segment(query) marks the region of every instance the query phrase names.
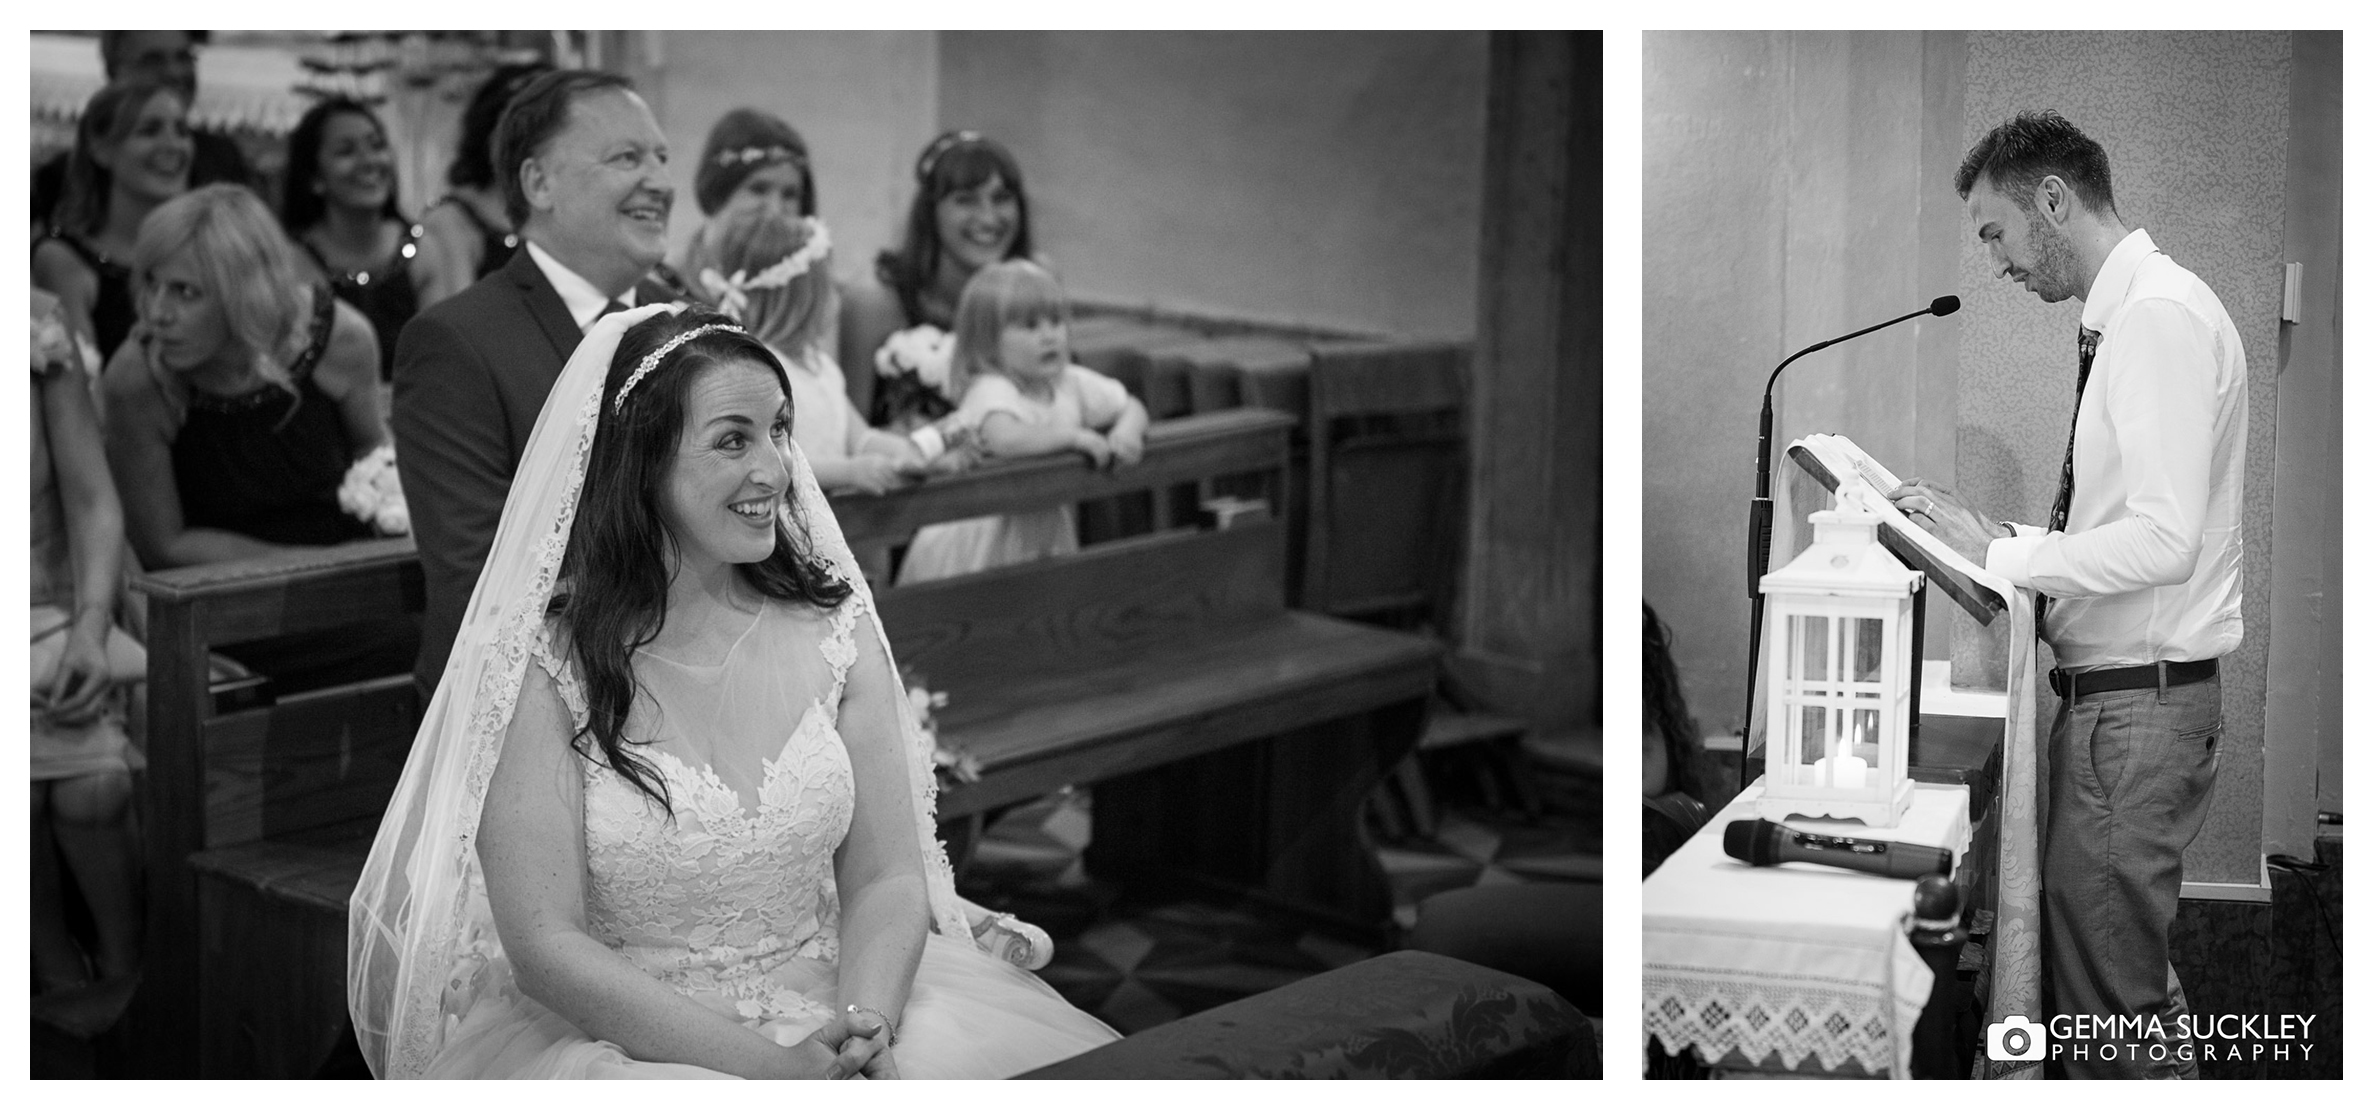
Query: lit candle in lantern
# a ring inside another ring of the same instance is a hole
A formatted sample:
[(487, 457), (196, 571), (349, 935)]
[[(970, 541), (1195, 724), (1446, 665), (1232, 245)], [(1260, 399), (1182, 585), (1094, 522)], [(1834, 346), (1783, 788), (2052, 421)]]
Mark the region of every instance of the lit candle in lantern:
[(1842, 754), (1820, 758), (1814, 762), (1816, 781), (1825, 786), (1848, 789), (1862, 789), (1866, 783), (1869, 767), (1868, 762), (1862, 758), (1851, 754)]

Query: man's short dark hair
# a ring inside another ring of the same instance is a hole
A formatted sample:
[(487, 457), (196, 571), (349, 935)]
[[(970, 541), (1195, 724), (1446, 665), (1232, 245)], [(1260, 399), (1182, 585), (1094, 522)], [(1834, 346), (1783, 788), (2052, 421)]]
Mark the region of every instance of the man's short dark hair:
[(2115, 213), (2109, 162), (2103, 147), (2054, 110), (2023, 111), (1992, 129), (1969, 150), (1955, 176), (1955, 189), (1964, 200), (1981, 178), (2009, 197), (2023, 212), (2034, 213), (2034, 189), (2045, 176), (2058, 176), (2072, 187), (2081, 203), (2095, 211)]
[(511, 97), (496, 126), (494, 140), (494, 171), (502, 190), (506, 212), (515, 229), (523, 227), (532, 212), (520, 181), (520, 167), (526, 160), (537, 155), (566, 126), (572, 103), (581, 96), (608, 89), (633, 92), (633, 82), (621, 75), (591, 70), (555, 70), (534, 78)]
[[(98, 42), (104, 70), (108, 79), (113, 80), (121, 76), (116, 72), (117, 56), (125, 40), (136, 31), (120, 29), (110, 29), (99, 31)], [(192, 46), (208, 45), (212, 33), (208, 30), (182, 30), (182, 34), (187, 36)]]

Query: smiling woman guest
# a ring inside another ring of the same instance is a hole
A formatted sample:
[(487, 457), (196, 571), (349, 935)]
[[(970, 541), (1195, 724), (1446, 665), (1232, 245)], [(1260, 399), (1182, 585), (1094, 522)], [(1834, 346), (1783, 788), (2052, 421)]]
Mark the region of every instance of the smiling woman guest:
[(357, 101), (337, 96), (310, 108), (290, 136), (281, 211), (283, 225), (331, 284), (336, 296), (361, 310), (375, 331), (380, 350), (379, 376), (390, 376), (397, 332), (418, 311), (422, 286), (452, 284), (434, 272), (439, 262), (421, 251), (422, 226), (405, 218), (396, 199), (394, 156), (384, 128), (374, 113)]
[(947, 332), (953, 329), (958, 301), (973, 275), (994, 262), (1035, 258), (1027, 198), (1018, 162), (1004, 146), (973, 131), (949, 131), (936, 138), (919, 156), (916, 168), (917, 191), (908, 213), (903, 244), (878, 255), (871, 281), (857, 281), (844, 290), (840, 321), (839, 361), (849, 376), (852, 399), (874, 425), (889, 425), (894, 414), (878, 410), (872, 388), (875, 354), (892, 334), (926, 323)]
[(102, 360), (117, 351), (137, 319), (129, 259), (145, 218), (161, 204), (186, 191), (194, 146), (185, 119), (188, 103), (185, 93), (166, 80), (146, 75), (116, 82), (94, 95), (84, 110), (67, 170), (67, 184), (53, 221), (33, 249), (33, 284), (57, 295), (68, 324), (97, 343)]
[[(126, 29), (97, 32), (98, 53), (106, 84), (141, 78), (160, 81), (177, 90), (184, 104), (196, 104), (199, 49), (209, 42), (211, 32), (202, 30)], [(220, 182), (253, 186), (253, 172), (238, 140), (226, 134), (193, 128), (189, 182), (192, 187)], [(30, 209), (36, 231), (53, 220), (64, 191), (72, 152), (69, 148), (48, 159), (32, 170)]]

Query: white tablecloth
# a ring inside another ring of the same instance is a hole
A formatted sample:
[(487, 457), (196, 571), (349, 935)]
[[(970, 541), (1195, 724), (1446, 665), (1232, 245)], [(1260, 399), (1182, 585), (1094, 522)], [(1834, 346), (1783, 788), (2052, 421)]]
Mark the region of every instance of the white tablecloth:
[[(1934, 978), (1906, 936), (1915, 883), (1807, 864), (1755, 868), (1724, 855), (1721, 838), (1730, 821), (1751, 819), (1763, 785), (1758, 779), (1647, 879), (1643, 888), (1643, 1029), (1676, 1054), (1693, 1045), (1709, 1060), (1738, 1049), (1748, 1060), (1763, 1061), (1775, 1053), (1791, 1069), (1811, 1055), (1825, 1069), (1856, 1063), (1867, 1072), (1909, 1078), (1912, 1033)], [(1957, 867), (1970, 848), (1971, 833), (1966, 786), (1917, 784), (1912, 805), (1899, 827), (1876, 830), (1851, 821), (1789, 820), (1791, 828), (1951, 848)]]

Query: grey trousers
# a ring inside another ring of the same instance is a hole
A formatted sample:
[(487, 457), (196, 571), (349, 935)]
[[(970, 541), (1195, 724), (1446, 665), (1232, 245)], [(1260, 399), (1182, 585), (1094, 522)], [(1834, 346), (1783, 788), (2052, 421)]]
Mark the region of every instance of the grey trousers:
[[(2213, 679), (2177, 687), (2108, 692), (2062, 702), (2051, 732), (2047, 829), (2043, 843), (2043, 927), (2048, 1008), (2052, 1014), (2093, 1019), (2158, 1016), (2171, 1033), (2175, 1018), (2188, 1010), (2168, 955), (2170, 927), (2179, 904), (2184, 852), (2204, 824), (2216, 771), (2221, 723), (2221, 684)], [(2074, 1078), (2146, 1077), (2195, 1078), (2194, 1047), (2123, 1035), (2072, 1041), (2054, 1033), (2046, 1073)]]

